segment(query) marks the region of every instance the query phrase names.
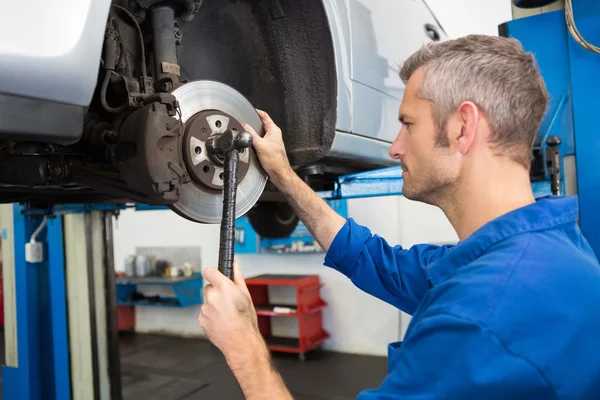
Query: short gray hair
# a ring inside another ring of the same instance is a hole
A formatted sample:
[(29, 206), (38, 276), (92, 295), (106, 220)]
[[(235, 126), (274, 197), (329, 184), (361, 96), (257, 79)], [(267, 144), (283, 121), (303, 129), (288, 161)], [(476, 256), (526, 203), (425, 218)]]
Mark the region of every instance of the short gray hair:
[(529, 168), (531, 164), (532, 146), (538, 130), (547, 109), (549, 96), (533, 55), (524, 51), (518, 40), (500, 37), (480, 35), (470, 35), (458, 39), (429, 44), (410, 56), (402, 65), (400, 76), (405, 85), (418, 68), (425, 66), (425, 75), (419, 92), (419, 96), (432, 102), (434, 117), (438, 131), (437, 145), (448, 146), (448, 139), (445, 131), (448, 118), (463, 101), (472, 101), (488, 119), (491, 129), (492, 143), (495, 148), (505, 151), (514, 160)]

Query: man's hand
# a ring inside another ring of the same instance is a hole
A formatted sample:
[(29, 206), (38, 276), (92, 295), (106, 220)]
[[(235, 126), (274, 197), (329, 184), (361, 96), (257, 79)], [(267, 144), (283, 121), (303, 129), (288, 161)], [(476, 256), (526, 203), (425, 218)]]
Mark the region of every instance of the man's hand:
[(259, 159), (262, 166), (272, 179), (276, 185), (283, 180), (294, 174), (287, 157), (285, 146), (283, 140), (281, 129), (275, 124), (267, 113), (261, 110), (256, 110), (265, 128), (265, 136), (261, 138), (251, 126), (244, 124), (243, 126), (253, 137), (253, 144)]
[(296, 174), (290, 165), (284, 144), (281, 130), (265, 111), (257, 110), (265, 128), (265, 136), (261, 137), (246, 123), (243, 128), (253, 135), (253, 144), (261, 164), (279, 191), (294, 209), (301, 220), (308, 228), (323, 249), (327, 251), (339, 231), (347, 221), (338, 214), (318, 195), (303, 181)]
[(210, 284), (205, 287), (206, 302), (202, 305), (198, 321), (209, 339), (214, 344), (222, 351), (243, 392), (244, 396), (247, 400), (293, 400), (291, 396), (279, 374), (272, 366), (269, 351), (258, 329), (257, 316), (247, 287), (237, 262), (233, 264), (233, 282), (215, 268), (205, 269), (204, 276)]
[(249, 355), (248, 349), (263, 350), (266, 354), (266, 349), (258, 328), (257, 317), (248, 289), (237, 262), (234, 262), (233, 271), (234, 281), (230, 280), (215, 268), (207, 268), (204, 272), (205, 279), (210, 283), (204, 289), (206, 301), (201, 307), (198, 321), (210, 341), (221, 350), (229, 363), (235, 362), (238, 357)]

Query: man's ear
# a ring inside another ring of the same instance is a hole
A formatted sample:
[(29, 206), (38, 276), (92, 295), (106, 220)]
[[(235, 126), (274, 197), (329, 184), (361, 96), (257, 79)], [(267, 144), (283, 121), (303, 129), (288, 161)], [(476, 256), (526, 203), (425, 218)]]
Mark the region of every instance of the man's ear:
[(457, 110), (455, 123), (457, 124), (458, 131), (455, 140), (457, 151), (464, 155), (468, 152), (475, 141), (478, 133), (479, 119), (481, 114), (479, 109), (472, 101), (466, 101), (461, 103)]

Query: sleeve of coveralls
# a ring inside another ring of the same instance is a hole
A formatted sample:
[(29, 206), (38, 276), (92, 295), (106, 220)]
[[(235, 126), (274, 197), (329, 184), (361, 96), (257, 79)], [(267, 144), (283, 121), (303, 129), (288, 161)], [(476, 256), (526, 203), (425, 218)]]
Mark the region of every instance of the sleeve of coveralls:
[(379, 388), (365, 391), (358, 396), (357, 400), (376, 400), (471, 399), (499, 400), (504, 399), (557, 399), (556, 395), (539, 369), (527, 359), (509, 351), (493, 332), (484, 327), (460, 317), (448, 314), (439, 314), (421, 320), (407, 339), (398, 347), (390, 345), (388, 357), (388, 375)]
[(407, 313), (412, 314), (429, 288), (427, 277), (423, 268), (438, 259), (452, 246), (422, 245), (416, 245), (404, 250), (401, 246), (391, 246), (382, 238), (377, 235), (372, 235), (369, 229), (358, 224), (350, 218), (336, 236), (326, 255), (324, 265), (334, 268), (349, 277), (354, 284), (364, 291), (376, 297), (393, 305)]

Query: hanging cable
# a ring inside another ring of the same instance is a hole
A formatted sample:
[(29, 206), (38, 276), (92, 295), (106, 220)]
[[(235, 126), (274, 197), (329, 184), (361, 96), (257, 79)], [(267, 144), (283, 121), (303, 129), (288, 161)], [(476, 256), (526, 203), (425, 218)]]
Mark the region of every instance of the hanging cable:
[(48, 216), (44, 216), (42, 223), (40, 225), (32, 235), (30, 239), (30, 243), (35, 243), (38, 235), (39, 235), (42, 230), (46, 225)]
[(125, 8), (119, 5), (113, 4), (112, 6), (122, 11), (128, 15), (133, 22), (138, 32), (140, 40), (141, 53), (142, 63), (142, 76), (147, 77), (146, 59), (145, 50), (144, 39), (143, 34), (141, 28), (134, 15)]
[(565, 0), (565, 10), (566, 20), (567, 26), (571, 34), (576, 41), (583, 47), (588, 50), (593, 52), (600, 53), (600, 48), (592, 44), (585, 39), (578, 30), (575, 22), (573, 8), (572, 4), (572, 0)]

